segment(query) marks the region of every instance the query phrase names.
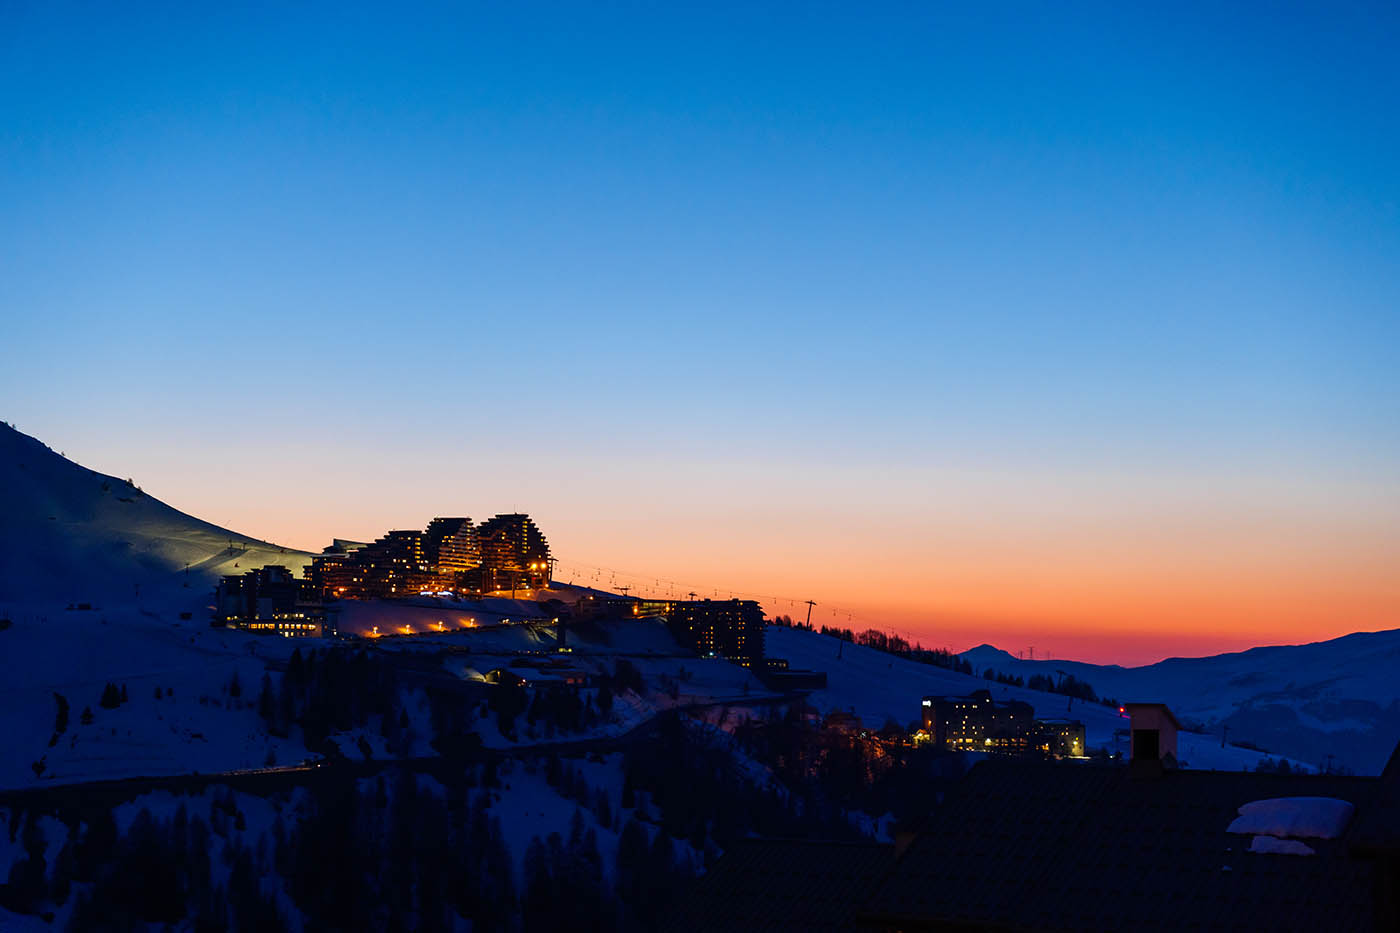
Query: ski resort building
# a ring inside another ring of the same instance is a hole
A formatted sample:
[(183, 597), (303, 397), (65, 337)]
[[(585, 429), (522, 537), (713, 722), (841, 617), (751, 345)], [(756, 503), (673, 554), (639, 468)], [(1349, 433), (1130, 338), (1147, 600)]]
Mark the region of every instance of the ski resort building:
[(706, 600), (672, 603), (668, 618), (673, 635), (683, 644), (702, 656), (719, 656), (749, 668), (761, 668), (764, 657), (765, 618), (757, 601), (732, 599), (717, 601)]
[(476, 570), (481, 566), (481, 548), (477, 530), (470, 518), (447, 518), (439, 517), (432, 520), (425, 531), (424, 542), (426, 557), (430, 566), (440, 575), (450, 577)]
[(520, 513), (498, 514), (480, 525), (477, 534), (480, 545), (482, 575), (481, 588), (486, 592), (546, 587), (551, 579), (552, 561), (547, 540), (527, 514)]
[(1042, 754), (1059, 758), (1085, 758), (1087, 751), (1085, 724), (1077, 720), (1065, 719), (1042, 719), (1036, 720), (1032, 741), (1034, 750)]
[(317, 592), (308, 581), (296, 579), (285, 566), (270, 565), (241, 574), (224, 577), (216, 587), (214, 624), (293, 637), (320, 637), (324, 632), (324, 612)]
[(994, 699), (990, 691), (981, 690), (966, 696), (928, 696), (923, 698), (921, 709), (921, 730), (915, 742), (928, 742), (950, 751), (972, 751), (1014, 755), (1039, 754), (1055, 757), (1084, 757), (1086, 749), (1085, 727), (1081, 721), (1065, 719), (1037, 720), (1031, 705), (1020, 700), (1000, 701)]
[(392, 531), (354, 554), (355, 579), (360, 595), (371, 598), (393, 598), (416, 594), (426, 589), (437, 589), (439, 584), (438, 576), (430, 569), (427, 559), (423, 532), (414, 530)]
[(313, 560), (306, 574), (316, 590), (329, 598), (371, 599), (400, 598), (428, 591), (487, 593), (546, 587), (551, 579), (552, 561), (546, 539), (527, 514), (500, 514), (477, 527), (466, 517), (437, 517), (423, 530), (394, 530), (366, 546), (338, 541)]
[(954, 751), (982, 751), (1018, 754), (1028, 751), (1034, 720), (1034, 711), (1030, 704), (1020, 701), (996, 701), (989, 691), (981, 690), (966, 696), (929, 696), (922, 699), (922, 728), (935, 745)]
[(359, 575), (353, 555), (367, 544), (336, 539), (305, 568), (305, 576), (316, 593), (332, 598), (336, 598), (358, 589)]

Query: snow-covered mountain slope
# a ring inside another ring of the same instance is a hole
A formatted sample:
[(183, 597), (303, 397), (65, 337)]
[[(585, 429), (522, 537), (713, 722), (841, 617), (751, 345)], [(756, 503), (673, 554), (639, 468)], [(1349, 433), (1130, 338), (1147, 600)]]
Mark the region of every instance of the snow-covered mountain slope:
[(67, 460), (37, 440), (0, 423), (0, 609), (85, 602), (109, 605), (135, 602), (139, 585), (142, 600), (168, 598), (186, 585), (205, 598), (218, 576), (270, 564), (284, 564), (299, 573), (312, 556), (233, 532), (185, 514), (146, 494), (125, 480), (101, 474)]
[[(827, 671), (828, 688), (811, 694), (811, 702), (825, 713), (834, 710), (854, 711), (869, 728), (881, 728), (889, 719), (904, 727), (919, 719), (921, 698), (926, 695), (964, 695), (980, 689), (991, 690), (997, 699), (1016, 699), (1029, 703), (1039, 718), (1071, 718), (1084, 721), (1088, 746), (1127, 753), (1127, 740), (1118, 733), (1129, 725), (1116, 709), (1043, 692), (991, 683), (983, 679), (924, 664), (796, 628), (768, 626), (766, 652), (771, 656), (788, 658), (792, 667)], [(1255, 767), (1265, 756), (1255, 751), (1221, 743), (1219, 735), (1182, 734), (1179, 739), (1179, 757), (1185, 766), (1202, 769), (1236, 770)]]
[(1400, 630), (1353, 634), (1328, 641), (1304, 645), (1259, 647), (1242, 652), (1199, 658), (1172, 658), (1148, 666), (1129, 668), (1068, 661), (1024, 661), (986, 644), (962, 654), (979, 673), (989, 667), (1004, 673), (1026, 677), (1036, 672), (1053, 676), (1061, 670), (1087, 682), (1099, 693), (1123, 700), (1166, 701), (1182, 719), (1195, 722), (1218, 734), (1228, 727), (1230, 738), (1250, 742), (1290, 756), (1322, 764), (1328, 755), (1361, 773), (1378, 773), (1400, 737)]
[[(202, 620), (180, 620), (174, 613), (127, 609), (21, 616), (0, 634), (0, 735), (5, 736), (4, 754), (0, 754), (0, 788), (69, 783), (118, 777), (225, 771), (299, 762), (310, 754), (296, 736), (285, 740), (269, 735), (256, 709), (260, 682), (268, 663), (281, 664), (296, 646), (290, 639), (255, 636), (234, 630), (214, 629)], [(126, 699), (113, 707), (102, 706), (103, 691), (108, 683), (125, 690)], [(68, 712), (61, 724), (59, 710), (64, 704)]]

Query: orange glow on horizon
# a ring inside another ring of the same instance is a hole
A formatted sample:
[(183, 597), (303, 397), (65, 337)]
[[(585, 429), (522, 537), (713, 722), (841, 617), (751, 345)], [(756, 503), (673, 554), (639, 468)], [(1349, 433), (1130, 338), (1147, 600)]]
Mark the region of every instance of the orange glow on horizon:
[[(342, 461), (301, 464), (327, 478), (311, 499), (299, 484), (268, 487), (256, 462), (231, 471), (212, 489), (196, 465), (166, 460), (145, 465), (150, 490), (177, 508), (259, 538), (317, 552), (334, 537), (369, 541), (392, 528), (424, 527), (433, 516), (529, 512), (549, 539), (560, 581), (659, 598), (742, 596), (759, 600), (768, 614), (804, 619), (808, 598), (816, 602), (812, 623), (898, 632), (927, 646), (963, 650), (981, 643), (1100, 663), (1141, 664), (1172, 656), (1204, 655), (1270, 644), (1293, 644), (1400, 626), (1400, 486), (1389, 474), (1234, 466), (1227, 470), (1061, 466), (922, 468), (861, 464), (785, 464), (747, 460), (677, 461), (578, 457), (563, 484), (553, 464), (529, 458), (490, 463), (465, 481), (457, 467), (428, 465), (412, 485), (396, 481), (398, 461), (369, 450), (353, 475), (337, 472)], [(613, 580), (582, 565), (626, 571)]]

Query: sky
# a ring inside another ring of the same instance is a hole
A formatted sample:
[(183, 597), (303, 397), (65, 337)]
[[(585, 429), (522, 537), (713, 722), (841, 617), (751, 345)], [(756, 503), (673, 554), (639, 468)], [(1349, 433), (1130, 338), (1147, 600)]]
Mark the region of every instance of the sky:
[(258, 5), (5, 3), (0, 19), (0, 416), (89, 467), (129, 477), (171, 505), (250, 535), (317, 551), (334, 536), (364, 540), (440, 516), (530, 511), (574, 582), (761, 595), (767, 610), (855, 628), (880, 627), (957, 651), (982, 642), (1043, 655), (1128, 664), (1400, 626), (1400, 83), (1400, 17), (1393, 5), (1043, 4)]

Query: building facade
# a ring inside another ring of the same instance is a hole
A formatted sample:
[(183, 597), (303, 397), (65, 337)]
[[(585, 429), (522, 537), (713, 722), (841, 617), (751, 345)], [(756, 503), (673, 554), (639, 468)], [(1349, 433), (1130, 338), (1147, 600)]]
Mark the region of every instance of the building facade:
[(297, 579), (286, 566), (270, 565), (243, 574), (222, 577), (215, 591), (215, 624), (292, 637), (321, 637), (324, 633), (324, 610), (318, 594), (309, 581)]
[(672, 603), (668, 619), (672, 632), (679, 641), (702, 656), (721, 657), (750, 668), (761, 669), (764, 657), (765, 621), (761, 607), (756, 601), (732, 599), (720, 601), (705, 600)]
[(480, 548), (481, 588), (484, 592), (499, 592), (548, 587), (552, 572), (552, 560), (547, 540), (527, 514), (520, 513), (497, 514), (481, 524), (476, 532)]
[(1066, 719), (1048, 719), (1036, 721), (1032, 739), (1033, 748), (1040, 753), (1051, 757), (1062, 758), (1082, 758), (1087, 756), (1086, 734), (1084, 725), (1081, 721)]
[(923, 698), (921, 708), (921, 729), (915, 738), (917, 743), (931, 742), (936, 746), (952, 751), (971, 751), (1015, 755), (1041, 755), (1058, 758), (1077, 758), (1086, 756), (1085, 729), (1081, 721), (1066, 719), (1036, 720), (1031, 704), (1017, 700), (996, 701), (989, 690), (980, 690), (966, 696), (929, 696)]
[(403, 598), (424, 592), (485, 593), (515, 593), (548, 586), (553, 565), (547, 540), (527, 514), (501, 514), (476, 527), (468, 517), (435, 517), (424, 531), (397, 529), (369, 544), (337, 541), (315, 558), (307, 570), (307, 577), (316, 591), (331, 599)]
[(1034, 724), (1034, 710), (1029, 704), (1021, 701), (996, 701), (987, 690), (979, 690), (967, 696), (929, 696), (922, 699), (922, 728), (936, 745), (954, 751), (978, 751), (1011, 754), (1025, 753), (1030, 747), (1031, 734)]
[(450, 518), (438, 517), (431, 521), (424, 533), (424, 548), (428, 565), (441, 576), (455, 579), (462, 575), (478, 569), (481, 565), (481, 551), (477, 528), (473, 524), (470, 518)]

